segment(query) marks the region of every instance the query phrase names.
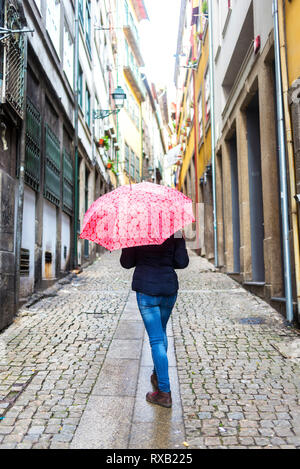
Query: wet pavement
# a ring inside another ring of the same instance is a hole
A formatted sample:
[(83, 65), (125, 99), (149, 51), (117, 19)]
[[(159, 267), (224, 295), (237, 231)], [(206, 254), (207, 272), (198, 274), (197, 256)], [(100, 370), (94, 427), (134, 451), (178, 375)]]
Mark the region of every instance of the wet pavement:
[(152, 368), (150, 348), (138, 310), (134, 293), (130, 290), (132, 273), (121, 268), (118, 253), (104, 253), (100, 259), (69, 282), (54, 286), (40, 300), (23, 307), (14, 323), (0, 334), (0, 448), (40, 448), (44, 449), (107, 448), (195, 449), (226, 448), (300, 448), (300, 358), (286, 358), (280, 351), (282, 345), (289, 345), (299, 338), (298, 332), (285, 326), (284, 319), (266, 303), (245, 290), (230, 278), (216, 271), (211, 264), (191, 253), (189, 268), (178, 272), (180, 284), (178, 299), (168, 327), (170, 376), (173, 401), (173, 409), (165, 409), (145, 402), (145, 393), (151, 390), (150, 379)]

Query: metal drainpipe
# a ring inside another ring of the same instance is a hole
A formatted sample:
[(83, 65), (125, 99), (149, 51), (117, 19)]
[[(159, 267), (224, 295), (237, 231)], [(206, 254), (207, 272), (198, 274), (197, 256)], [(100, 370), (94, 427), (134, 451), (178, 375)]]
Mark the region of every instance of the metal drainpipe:
[(274, 35), (275, 62), (276, 82), (277, 125), (278, 127), (279, 149), (279, 159), (280, 179), (281, 201), (282, 223), (283, 246), (284, 262), (284, 274), (286, 303), (286, 319), (290, 324), (293, 320), (293, 307), (292, 286), (291, 271), (290, 248), (289, 242), (288, 199), (287, 180), (286, 157), (284, 118), (282, 96), (282, 88), (281, 67), (280, 54), (279, 33), (278, 10), (278, 0), (273, 0)]
[(289, 87), (288, 79), (287, 58), (286, 46), (284, 28), (284, 11), (283, 0), (279, 0), (278, 9), (279, 31), (279, 40), (280, 40), (282, 80), (283, 90), (283, 98), (285, 121), (285, 127), (287, 139), (287, 151), (288, 157), (290, 197), (291, 217), (291, 222), (293, 233), (293, 245), (294, 251), (295, 273), (296, 292), (297, 300), (298, 319), (300, 322), (300, 256), (299, 251), (300, 247), (299, 238), (298, 217), (297, 204), (294, 196), (296, 192), (295, 164), (292, 127), (291, 118), (288, 99)]
[(210, 80), (211, 109), (211, 133), (212, 155), (212, 173), (213, 195), (213, 215), (214, 237), (214, 248), (215, 266), (218, 267), (218, 244), (217, 221), (217, 212), (216, 189), (216, 173), (215, 150), (215, 119), (214, 96), (214, 72), (213, 49), (213, 29), (212, 27), (213, 23), (212, 18), (213, 11), (212, 4), (212, 0), (208, 0), (208, 11), (209, 43), (209, 58)]
[[(196, 214), (195, 212), (196, 218), (196, 250), (199, 250), (200, 246), (199, 245), (199, 212), (198, 208), (199, 204), (198, 173), (198, 110), (196, 90), (196, 81), (198, 68), (197, 64), (197, 71), (193, 68), (192, 72), (193, 86), (193, 104), (194, 114), (193, 118), (194, 122), (194, 155), (195, 177), (195, 200)], [(197, 50), (195, 46), (195, 39), (194, 34), (195, 30), (195, 26), (192, 27), (193, 34), (192, 51), (192, 59), (196, 58)]]
[(77, 238), (78, 224), (78, 208), (79, 204), (78, 197), (78, 91), (79, 55), (79, 0), (75, 0), (75, 32), (74, 55), (74, 88), (75, 110), (75, 153), (74, 190), (74, 245), (74, 267), (77, 268), (78, 266), (78, 242)]
[[(195, 176), (195, 189), (196, 221), (196, 250), (200, 249), (199, 242), (199, 212), (198, 207), (199, 203), (198, 176), (198, 135), (197, 137), (198, 129), (198, 111), (196, 91), (196, 70), (192, 70), (193, 83), (193, 87), (194, 109), (194, 154)], [(194, 56), (194, 44), (193, 46), (193, 58)]]
[(15, 264), (15, 307), (17, 312), (19, 303), (20, 281), (20, 259), (22, 239), (23, 217), (24, 195), (24, 187), (25, 165), (26, 136), (26, 108), (27, 86), (27, 65), (28, 43), (27, 35), (25, 33), (24, 42), (24, 90), (23, 117), (21, 129), (20, 150), (20, 165), (19, 174), (18, 197), (17, 211), (16, 230)]

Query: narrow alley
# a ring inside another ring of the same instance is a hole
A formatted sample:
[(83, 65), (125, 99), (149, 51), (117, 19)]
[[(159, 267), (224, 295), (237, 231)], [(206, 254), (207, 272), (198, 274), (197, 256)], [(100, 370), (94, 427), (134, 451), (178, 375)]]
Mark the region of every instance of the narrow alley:
[(218, 272), (208, 261), (190, 252), (190, 265), (186, 270), (178, 271), (180, 287), (177, 303), (168, 329), (170, 374), (174, 408), (166, 409), (146, 403), (145, 393), (150, 390), (151, 359), (149, 346), (131, 287), (132, 271), (123, 270), (119, 263), (120, 252), (107, 253), (78, 275), (71, 275), (43, 292), (43, 297), (22, 307), (14, 323), (0, 334), (0, 449), (11, 448), (73, 449), (80, 448), (130, 449), (135, 448), (167, 449), (262, 448), (300, 448), (300, 359), (284, 357), (283, 345), (289, 345), (300, 338), (297, 331), (285, 325), (283, 317), (262, 300), (248, 292), (227, 276)]

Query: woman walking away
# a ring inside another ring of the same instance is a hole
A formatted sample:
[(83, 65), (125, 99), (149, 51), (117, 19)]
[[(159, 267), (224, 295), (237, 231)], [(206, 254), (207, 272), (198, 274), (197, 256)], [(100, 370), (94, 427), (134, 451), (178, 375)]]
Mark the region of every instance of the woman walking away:
[(148, 392), (145, 399), (149, 402), (165, 407), (172, 407), (172, 402), (169, 378), (167, 351), (168, 346), (166, 329), (169, 318), (176, 301), (178, 289), (178, 278), (174, 269), (182, 269), (188, 267), (189, 259), (184, 238), (181, 233), (169, 237), (162, 245), (155, 245), (141, 246), (123, 249), (120, 260), (122, 267), (129, 269), (135, 267), (132, 284), (132, 288), (136, 293), (138, 306), (149, 338), (154, 366), (151, 382), (156, 392)]

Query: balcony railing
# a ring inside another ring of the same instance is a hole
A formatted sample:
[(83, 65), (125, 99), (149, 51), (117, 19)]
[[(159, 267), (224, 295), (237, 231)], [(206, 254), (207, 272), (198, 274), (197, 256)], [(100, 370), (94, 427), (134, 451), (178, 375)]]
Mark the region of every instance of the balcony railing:
[(125, 23), (123, 27), (123, 30), (128, 42), (129, 43), (138, 62), (140, 66), (144, 66), (144, 62), (140, 51), (139, 42), (139, 37), (137, 29), (132, 17), (133, 16), (129, 13), (128, 8), (126, 8), (125, 17)]
[[(18, 115), (22, 118), (24, 117), (24, 111), (23, 107), (24, 99), (24, 76), (25, 72), (24, 65), (24, 58), (25, 46), (24, 35), (16, 33), (17, 34), (11, 34), (1, 43), (0, 60), (0, 66), (2, 62), (3, 71), (3, 75), (0, 79), (1, 89), (1, 102), (8, 102)], [(21, 28), (20, 18), (12, 3), (8, 2), (7, 7), (6, 23), (5, 27), (12, 30), (12, 26)]]
[(124, 73), (133, 89), (140, 102), (145, 101), (145, 90), (144, 85), (142, 81), (141, 76), (139, 69), (134, 60), (133, 55), (129, 52), (129, 48), (127, 48), (125, 59), (124, 68)]

